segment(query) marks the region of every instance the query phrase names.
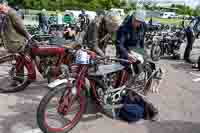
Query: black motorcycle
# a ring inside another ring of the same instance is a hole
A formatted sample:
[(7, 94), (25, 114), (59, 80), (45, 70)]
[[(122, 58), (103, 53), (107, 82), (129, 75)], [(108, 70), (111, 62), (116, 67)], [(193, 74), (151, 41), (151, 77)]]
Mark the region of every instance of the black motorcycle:
[(180, 55), (179, 51), (180, 47), (184, 40), (184, 33), (181, 31), (173, 33), (160, 33), (163, 35), (158, 35), (153, 38), (153, 42), (154, 42), (151, 49), (151, 57), (153, 61), (159, 61), (160, 57), (165, 55), (172, 56), (173, 59), (180, 59)]

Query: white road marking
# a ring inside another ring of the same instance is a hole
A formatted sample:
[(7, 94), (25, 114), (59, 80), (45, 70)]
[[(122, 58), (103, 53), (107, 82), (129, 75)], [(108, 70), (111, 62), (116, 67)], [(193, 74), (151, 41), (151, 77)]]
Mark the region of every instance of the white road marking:
[(200, 82), (200, 75), (200, 74), (195, 73), (191, 72), (189, 73), (192, 74), (194, 76), (195, 76), (199, 77), (199, 78), (196, 78), (191, 81), (196, 82)]
[(33, 129), (23, 132), (24, 133), (42, 133), (42, 132), (39, 128), (37, 129)]
[(193, 79), (193, 82), (199, 82), (200, 80), (200, 78), (196, 78), (198, 79)]
[(189, 73), (192, 74), (192, 75), (200, 77), (200, 74), (195, 73), (191, 72)]

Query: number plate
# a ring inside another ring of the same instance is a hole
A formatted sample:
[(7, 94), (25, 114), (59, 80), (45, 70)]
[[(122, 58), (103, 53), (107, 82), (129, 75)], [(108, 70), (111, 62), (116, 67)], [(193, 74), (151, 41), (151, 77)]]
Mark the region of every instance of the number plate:
[(89, 64), (90, 62), (90, 56), (87, 54), (88, 53), (81, 50), (79, 50), (78, 52), (77, 50), (75, 63), (78, 64)]

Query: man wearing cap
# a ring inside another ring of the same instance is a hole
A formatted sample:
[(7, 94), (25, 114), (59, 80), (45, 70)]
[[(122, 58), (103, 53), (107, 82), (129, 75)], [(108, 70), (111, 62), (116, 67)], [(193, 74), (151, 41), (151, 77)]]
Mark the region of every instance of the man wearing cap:
[(0, 0), (0, 18), (1, 16), (0, 29), (1, 37), (3, 41), (3, 43), (6, 49), (8, 49), (9, 52), (15, 52), (13, 53), (19, 52), (24, 50), (24, 47), (27, 39), (28, 41), (31, 37), (31, 36), (27, 31), (20, 16), (18, 16), (16, 11), (8, 6), (6, 1), (4, 0)]
[[(130, 55), (133, 53), (139, 53), (139, 54), (144, 56), (145, 52), (144, 47), (144, 39), (146, 27), (145, 20), (145, 12), (141, 10), (136, 12), (135, 16), (130, 16), (127, 20), (119, 29), (117, 33), (117, 38), (116, 45), (117, 51), (120, 57), (121, 58), (125, 59), (129, 59), (133, 60)], [(144, 61), (143, 58), (144, 57), (140, 58), (140, 63), (138, 63), (138, 72), (141, 65)], [(126, 63), (123, 65), (127, 65)]]
[[(145, 18), (145, 12), (141, 10), (140, 10), (138, 11), (137, 11), (135, 16), (130, 16), (125, 23), (121, 26), (117, 32), (117, 37), (116, 44), (117, 52), (121, 58), (131, 61), (134, 63), (133, 68), (134, 66), (134, 71), (138, 76), (143, 70), (143, 65), (147, 59), (148, 57), (146, 52), (145, 51), (144, 42), (144, 38), (146, 29)], [(161, 68), (160, 67), (158, 68), (160, 72), (157, 76), (156, 79), (158, 79), (157, 82), (158, 87), (151, 88), (152, 90), (158, 92), (160, 82), (162, 79), (164, 73), (163, 72)], [(122, 62), (122, 66), (123, 65), (127, 68), (129, 68), (129, 64)], [(152, 69), (156, 69), (157, 68), (155, 64), (151, 62), (151, 63), (154, 68)]]
[(101, 56), (105, 56), (105, 50), (107, 45), (107, 41), (111, 39), (112, 33), (116, 32), (118, 29), (122, 21), (122, 19), (119, 13), (117, 12), (109, 12), (105, 15), (100, 15), (100, 16), (95, 18), (89, 25), (83, 40), (84, 42), (87, 46), (88, 47), (99, 55)]

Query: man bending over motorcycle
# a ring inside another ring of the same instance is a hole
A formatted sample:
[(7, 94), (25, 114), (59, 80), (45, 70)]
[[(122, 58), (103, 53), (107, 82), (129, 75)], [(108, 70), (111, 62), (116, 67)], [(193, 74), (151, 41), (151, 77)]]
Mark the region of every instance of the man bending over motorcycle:
[(117, 12), (108, 12), (106, 15), (102, 15), (98, 17), (96, 17), (94, 21), (90, 23), (87, 30), (83, 40), (85, 41), (83, 43), (87, 45), (91, 50), (95, 52), (99, 55), (101, 56), (105, 56), (105, 50), (109, 40), (112, 38), (112, 33), (116, 32), (118, 29), (122, 21), (122, 19), (119, 13)]
[[(116, 45), (117, 51), (120, 57), (121, 58), (132, 61), (134, 63), (133, 68), (134, 66), (134, 72), (138, 75), (142, 72), (143, 68), (143, 64), (147, 61), (145, 61), (147, 57), (144, 46), (144, 39), (146, 27), (145, 20), (145, 11), (141, 10), (140, 10), (136, 12), (135, 16), (133, 15), (129, 17), (125, 23), (121, 26), (117, 32), (117, 38)], [(121, 63), (124, 65), (128, 68), (129, 68), (129, 65), (126, 63)], [(161, 74), (160, 77), (158, 78), (161, 78)]]

